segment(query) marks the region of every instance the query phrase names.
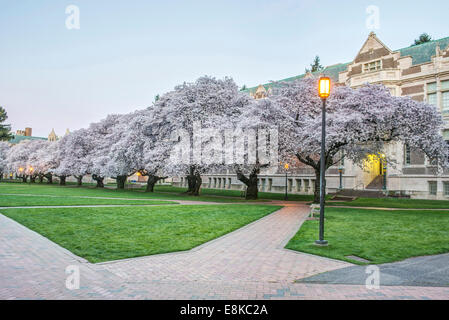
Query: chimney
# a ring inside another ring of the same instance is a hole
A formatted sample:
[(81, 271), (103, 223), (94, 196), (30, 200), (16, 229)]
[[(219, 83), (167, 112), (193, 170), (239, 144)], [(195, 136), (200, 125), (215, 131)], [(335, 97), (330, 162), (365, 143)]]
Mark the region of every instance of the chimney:
[(32, 136), (32, 128), (27, 127), (26, 129), (25, 127), (25, 136)]

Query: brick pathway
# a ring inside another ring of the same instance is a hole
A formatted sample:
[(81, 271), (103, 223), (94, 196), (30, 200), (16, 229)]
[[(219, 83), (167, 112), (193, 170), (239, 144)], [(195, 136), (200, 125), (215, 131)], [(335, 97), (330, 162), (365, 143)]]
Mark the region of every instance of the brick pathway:
[[(320, 299), (449, 299), (449, 288), (411, 287), (383, 287), (378, 290), (370, 290), (358, 285), (328, 285), (293, 283), (293, 280), (350, 265), (346, 263), (283, 249), (284, 245), (298, 229), (307, 213), (307, 207), (298, 203), (286, 203), (283, 209), (234, 232), (187, 252), (152, 256), (98, 264), (92, 264), (76, 256), (47, 239), (0, 214), (0, 299), (108, 299), (112, 298), (127, 299)], [(65, 270), (68, 265), (80, 266), (81, 285), (79, 290), (68, 290), (65, 286), (66, 277)]]

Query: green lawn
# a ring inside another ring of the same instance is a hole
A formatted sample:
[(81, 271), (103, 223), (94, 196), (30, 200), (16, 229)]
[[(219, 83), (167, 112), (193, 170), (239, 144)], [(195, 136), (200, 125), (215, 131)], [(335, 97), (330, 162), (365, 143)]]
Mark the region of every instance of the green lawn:
[(143, 192), (143, 189), (126, 189), (122, 190), (103, 188), (97, 188), (90, 186), (85, 187), (52, 185), (42, 184), (38, 184), (0, 183), (0, 197), (6, 194), (22, 194), (41, 195), (64, 196), (80, 196), (101, 197), (120, 198), (143, 199), (177, 200), (192, 200), (199, 201), (222, 202), (242, 202), (246, 200), (242, 198), (230, 198), (210, 196), (205, 195), (197, 197), (190, 196), (178, 193), (169, 193), (161, 192), (147, 193)]
[[(242, 194), (241, 190), (214, 189), (203, 188), (201, 190), (201, 195), (207, 196), (226, 197), (232, 197), (241, 198)], [(175, 187), (167, 185), (155, 185), (155, 192), (171, 192), (178, 193), (185, 192), (188, 188)], [(285, 196), (285, 193), (278, 193), (262, 192), (258, 192), (259, 199), (274, 200), (284, 200)], [(288, 194), (288, 200), (293, 201), (313, 201), (313, 195)]]
[[(198, 197), (190, 196), (183, 194), (187, 189), (183, 188), (164, 185), (155, 185), (155, 193), (144, 193), (144, 187), (120, 190), (104, 188), (96, 188), (90, 185), (79, 187), (71, 185), (65, 186), (41, 184), (12, 183), (4, 182), (0, 184), (0, 194), (29, 194), (52, 195), (87, 196), (100, 197), (141, 198), (184, 200), (209, 201), (214, 202), (242, 202), (247, 201), (241, 196), (243, 191), (237, 190), (211, 189), (202, 188), (200, 192), (202, 194)], [(275, 193), (259, 192), (259, 201), (268, 200), (284, 200), (284, 193)], [(287, 199), (297, 201), (312, 201), (314, 196), (308, 195), (296, 195), (290, 194)]]
[(350, 260), (344, 256), (354, 255), (371, 261), (376, 264), (397, 261), (416, 256), (437, 254), (449, 252), (449, 211), (410, 211), (405, 210), (393, 211), (347, 208), (326, 208), (325, 239), (329, 241), (329, 247), (319, 247), (314, 245), (314, 241), (318, 238), (319, 223), (315, 220), (306, 220), (296, 235), (289, 241), (286, 248), (360, 264), (356, 261)]
[(103, 199), (87, 198), (68, 196), (53, 196), (31, 195), (25, 195), (21, 196), (17, 195), (0, 195), (0, 207), (38, 206), (59, 206), (82, 205), (118, 205), (122, 204), (131, 205), (146, 205), (169, 204), (174, 204), (177, 202), (170, 201), (147, 199), (134, 200), (132, 199)]
[(377, 199), (373, 198), (359, 198), (355, 200), (350, 202), (329, 202), (328, 205), (337, 206), (346, 206), (369, 207), (399, 208), (433, 209), (449, 209), (449, 201), (443, 200), (423, 200), (419, 199), (389, 198), (381, 198)]
[(95, 263), (99, 262), (178, 251), (187, 250), (237, 229), (281, 208), (279, 206), (261, 205), (247, 205), (237, 204), (232, 205), (161, 206), (149, 207), (103, 208), (63, 208), (41, 209), (3, 209), (1, 213), (11, 218), (62, 246), (75, 254)]

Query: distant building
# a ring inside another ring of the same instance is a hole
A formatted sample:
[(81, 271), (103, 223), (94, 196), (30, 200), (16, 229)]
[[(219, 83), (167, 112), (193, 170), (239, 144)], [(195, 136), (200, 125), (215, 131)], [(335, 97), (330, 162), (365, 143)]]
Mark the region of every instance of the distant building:
[[(53, 142), (58, 140), (62, 137), (57, 136), (53, 128), (52, 130), (48, 136), (48, 138), (32, 136), (32, 128), (27, 127), (25, 130), (17, 130), (15, 134), (13, 134), (13, 136), (11, 140), (9, 140), (10, 145), (11, 144), (15, 144), (19, 143), (24, 140), (47, 140)], [(65, 135), (69, 134), (70, 133), (69, 129), (66, 129), (66, 131)]]

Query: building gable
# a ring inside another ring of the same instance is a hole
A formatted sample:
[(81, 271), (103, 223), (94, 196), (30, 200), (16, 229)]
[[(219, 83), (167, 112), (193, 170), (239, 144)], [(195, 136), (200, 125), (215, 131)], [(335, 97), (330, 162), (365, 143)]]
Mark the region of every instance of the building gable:
[(371, 32), (369, 36), (353, 61), (356, 63), (366, 62), (371, 60), (378, 59), (391, 54), (391, 50), (380, 41), (375, 34), (376, 33)]

